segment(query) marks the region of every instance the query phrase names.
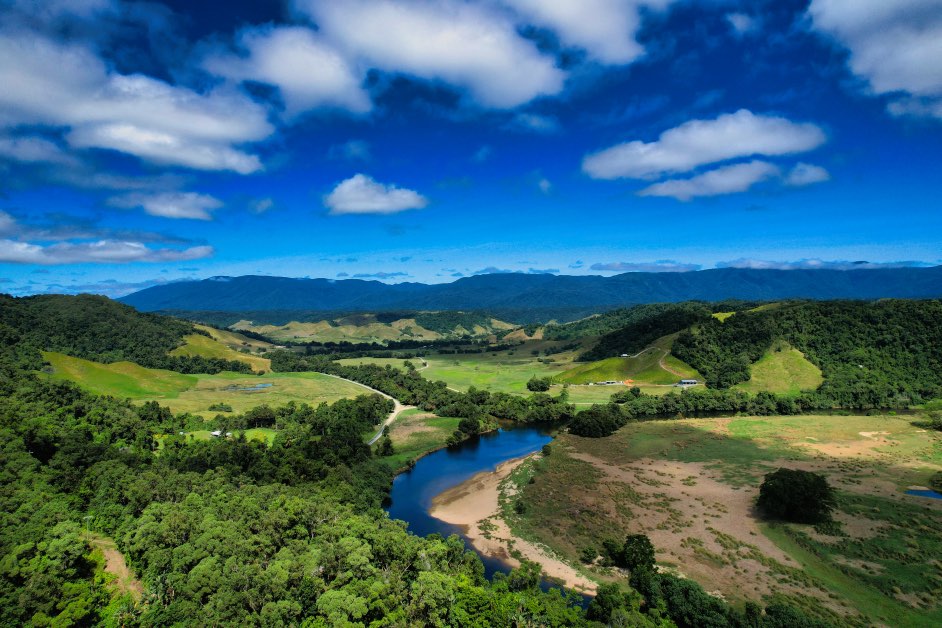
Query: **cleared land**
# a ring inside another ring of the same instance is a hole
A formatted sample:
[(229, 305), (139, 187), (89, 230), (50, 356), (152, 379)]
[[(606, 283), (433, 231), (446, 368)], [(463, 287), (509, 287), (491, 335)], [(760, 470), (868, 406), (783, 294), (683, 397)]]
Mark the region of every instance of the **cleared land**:
[(816, 390), (824, 381), (821, 370), (807, 359), (802, 352), (783, 342), (768, 352), (759, 360), (750, 367), (750, 379), (734, 387), (754, 394), (761, 391), (783, 394), (798, 395), (802, 390)]
[[(216, 412), (209, 411), (209, 406), (215, 403), (228, 403), (236, 414), (263, 404), (278, 406), (293, 401), (316, 405), (322, 402), (331, 403), (343, 398), (351, 398), (369, 392), (364, 387), (318, 373), (270, 373), (262, 377), (233, 373), (222, 373), (215, 375), (185, 375), (165, 370), (149, 369), (127, 362), (104, 364), (54, 353), (43, 353), (53, 368), (52, 377), (73, 381), (94, 393), (142, 401), (155, 400), (169, 407), (174, 413), (189, 412), (207, 417), (215, 416)], [(254, 388), (265, 384), (272, 384), (263, 388)]]
[(460, 418), (441, 417), (416, 409), (403, 410), (390, 426), (390, 438), (393, 443), (395, 454), (386, 459), (393, 466), (397, 468), (405, 466), (410, 460), (416, 459), (430, 452), (444, 447), (447, 439), (457, 428)]
[(247, 321), (241, 321), (231, 327), (236, 330), (247, 330), (262, 334), (272, 339), (284, 341), (298, 340), (303, 341), (333, 342), (380, 343), (391, 340), (435, 340), (442, 337), (439, 333), (426, 329), (417, 324), (414, 319), (402, 319), (389, 324), (373, 321), (360, 324), (343, 324), (331, 321), (305, 322), (290, 322), (282, 326), (266, 325), (254, 325)]
[[(630, 424), (609, 438), (587, 439), (565, 434), (557, 439), (551, 456), (535, 464), (535, 482), (521, 485), (527, 515), (511, 522), (516, 534), (542, 542), (574, 562), (585, 547), (600, 548), (601, 540), (638, 532), (648, 534), (658, 551), (658, 562), (676, 569), (730, 600), (759, 599), (777, 593), (786, 594), (806, 609), (855, 623), (858, 612), (870, 621), (887, 625), (928, 626), (942, 623), (942, 609), (937, 604), (942, 587), (942, 562), (935, 558), (942, 550), (942, 501), (906, 495), (906, 488), (925, 485), (932, 474), (942, 469), (942, 435), (915, 427), (905, 417), (806, 416), (659, 421)], [(819, 531), (810, 526), (763, 522), (752, 509), (763, 475), (782, 466), (822, 472), (840, 492), (836, 527)], [(617, 576), (597, 567), (597, 578)]]
[(617, 381), (634, 380), (639, 384), (656, 385), (669, 385), (677, 383), (681, 379), (702, 379), (698, 372), (669, 353), (677, 334), (673, 334), (659, 339), (637, 354), (627, 357), (615, 357), (577, 366), (556, 376), (554, 380), (559, 383), (584, 384), (592, 382), (613, 380)]
[(174, 356), (195, 356), (209, 358), (217, 358), (246, 363), (255, 371), (267, 372), (271, 370), (270, 360), (265, 358), (248, 354), (235, 350), (215, 339), (197, 334), (192, 334), (184, 337), (186, 343), (170, 352)]

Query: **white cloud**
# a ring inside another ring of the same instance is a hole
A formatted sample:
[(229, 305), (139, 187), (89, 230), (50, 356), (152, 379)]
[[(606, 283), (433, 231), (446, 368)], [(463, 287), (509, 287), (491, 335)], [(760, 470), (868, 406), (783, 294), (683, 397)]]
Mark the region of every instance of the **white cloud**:
[(78, 160), (65, 152), (56, 144), (46, 139), (38, 137), (5, 137), (0, 139), (0, 158), (6, 158), (27, 163), (44, 163), (74, 166), (78, 164)]
[(735, 32), (739, 35), (749, 34), (758, 28), (758, 21), (754, 18), (744, 13), (736, 12), (727, 14), (726, 18)]
[(549, 180), (545, 178), (541, 178), (537, 183), (537, 186), (543, 194), (548, 194), (552, 191), (552, 184)]
[(140, 207), (147, 213), (154, 216), (178, 219), (212, 220), (211, 211), (224, 206), (221, 201), (209, 195), (190, 192), (169, 192), (156, 194), (128, 194), (110, 199), (109, 204), (115, 207), (132, 208)]
[(38, 124), (72, 129), (65, 137), (73, 147), (117, 150), (157, 163), (209, 170), (231, 170), (245, 174), (261, 169), (259, 158), (235, 146), (264, 139), (273, 131), (264, 108), (232, 90), (219, 89), (202, 94), (142, 75), (121, 75), (108, 70), (99, 58), (82, 46), (55, 43), (35, 33), (0, 32), (0, 115), (0, 126)]
[(819, 269), (840, 270), (850, 270), (888, 268), (926, 267), (931, 265), (924, 262), (912, 261), (884, 262), (852, 261), (828, 261), (815, 258), (798, 260), (789, 262), (761, 260), (746, 258), (742, 258), (734, 260), (716, 263), (716, 268), (732, 268), (790, 270), (815, 270)]
[(891, 94), (902, 91), (905, 95), (889, 110), (895, 114), (929, 115), (942, 118), (942, 38), (942, 0), (814, 0), (808, 8), (815, 27), (831, 35), (851, 51), (849, 64), (852, 71), (867, 80), (870, 87), (876, 94)]
[(593, 264), (590, 268), (590, 270), (616, 272), (687, 272), (699, 270), (701, 266), (697, 264), (682, 263), (671, 260), (659, 260), (654, 262), (619, 262), (599, 263)]
[(692, 120), (662, 133), (657, 141), (647, 143), (640, 141), (626, 142), (587, 156), (583, 160), (583, 171), (593, 178), (602, 179), (630, 178), (650, 179), (664, 174), (686, 172), (707, 164), (755, 155), (776, 156), (809, 151), (826, 142), (826, 136), (820, 128), (810, 123), (796, 123), (781, 117), (758, 115), (743, 109), (731, 114), (724, 114), (713, 120)]
[(76, 243), (63, 242), (50, 245), (43, 245), (0, 238), (0, 262), (50, 265), (84, 263), (171, 262), (192, 260), (208, 257), (214, 253), (211, 246), (196, 246), (184, 249), (158, 248), (151, 248), (140, 242), (104, 240), (94, 242)]
[(558, 132), (561, 126), (557, 117), (521, 112), (514, 115), (508, 124), (507, 128), (543, 134), (552, 134)]
[(640, 10), (642, 6), (661, 8), (670, 4), (670, 0), (652, 0), (646, 1), (628, 0), (503, 0), (503, 2), (518, 11), (527, 22), (554, 31), (565, 46), (585, 49), (593, 59), (610, 64), (626, 64), (636, 59), (644, 53), (644, 49), (635, 39), (640, 23)]
[(779, 174), (779, 167), (766, 162), (755, 160), (751, 162), (727, 166), (712, 170), (688, 179), (672, 179), (652, 185), (639, 192), (640, 196), (672, 197), (684, 201), (696, 197), (720, 195), (744, 191), (759, 182)]
[(792, 186), (804, 186), (827, 181), (831, 178), (829, 172), (822, 167), (816, 165), (800, 162), (790, 171), (785, 180), (786, 184)]
[(485, 106), (497, 108), (512, 108), (541, 96), (556, 94), (562, 90), (566, 74), (556, 66), (553, 58), (540, 53), (535, 44), (520, 35), (509, 15), (487, 4), (471, 4), (457, 0), (421, 0), (413, 2), (395, 2), (388, 0), (296, 0), (296, 8), (312, 18), (327, 38), (364, 67), (405, 74), (432, 81), (440, 81), (468, 90), (475, 101)]
[(373, 107), (368, 94), (361, 86), (363, 78), (349, 62), (310, 28), (296, 26), (266, 27), (244, 30), (238, 37), (239, 46), (248, 53), (244, 57), (222, 54), (212, 55), (204, 61), (204, 67), (211, 72), (238, 82), (249, 80), (270, 84), (278, 87), (285, 102), (287, 116), (294, 117), (307, 110), (322, 107), (336, 107), (359, 113), (367, 112)]
[(380, 183), (365, 174), (358, 174), (338, 184), (331, 193), (325, 197), (324, 204), (331, 210), (330, 214), (390, 214), (412, 209), (424, 208), (429, 203), (425, 197), (414, 191)]

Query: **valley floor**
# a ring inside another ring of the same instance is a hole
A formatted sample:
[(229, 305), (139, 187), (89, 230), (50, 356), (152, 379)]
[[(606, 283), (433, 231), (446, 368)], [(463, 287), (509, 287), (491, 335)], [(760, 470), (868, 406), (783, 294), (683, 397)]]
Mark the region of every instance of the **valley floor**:
[[(554, 443), (551, 456), (526, 463), (533, 467), (510, 500), (524, 503), (507, 520), (516, 536), (544, 544), (575, 565), (588, 546), (601, 552), (601, 541), (634, 533), (648, 534), (657, 550), (657, 562), (697, 581), (709, 591), (733, 601), (769, 599), (772, 595), (786, 595), (803, 607), (854, 623), (858, 613), (871, 622), (910, 626), (939, 625), (942, 611), (936, 602), (942, 581), (942, 562), (934, 558), (942, 549), (942, 501), (905, 494), (908, 488), (923, 486), (932, 474), (942, 469), (942, 439), (899, 417), (806, 416), (660, 421), (630, 424), (609, 438), (591, 439), (562, 434)], [(764, 522), (753, 509), (763, 475), (780, 467), (804, 469), (824, 474), (840, 493), (836, 525), (826, 528)], [(582, 565), (597, 580), (624, 579), (621, 574), (605, 568)]]

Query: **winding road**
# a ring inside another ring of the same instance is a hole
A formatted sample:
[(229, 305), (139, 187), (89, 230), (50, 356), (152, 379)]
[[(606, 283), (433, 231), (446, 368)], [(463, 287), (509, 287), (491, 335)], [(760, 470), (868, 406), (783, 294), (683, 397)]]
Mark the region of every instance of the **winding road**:
[(330, 377), (356, 385), (388, 399), (394, 401), (394, 409), (380, 426), (378, 432), (368, 441), (368, 445), (372, 446), (382, 435), (386, 427), (393, 423), (399, 414), (406, 410), (415, 409), (415, 406), (402, 404), (399, 400), (383, 392), (361, 383), (338, 376), (325, 373), (321, 374)]

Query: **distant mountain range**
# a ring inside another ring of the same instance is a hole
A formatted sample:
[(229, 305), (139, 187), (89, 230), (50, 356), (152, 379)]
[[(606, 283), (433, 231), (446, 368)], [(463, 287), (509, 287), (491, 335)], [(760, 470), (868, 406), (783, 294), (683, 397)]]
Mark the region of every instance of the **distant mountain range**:
[(143, 311), (181, 310), (235, 312), (285, 310), (373, 312), (395, 310), (456, 310), (601, 309), (634, 304), (695, 300), (718, 301), (727, 299), (772, 300), (791, 298), (826, 299), (929, 298), (942, 297), (942, 266), (923, 268), (899, 268), (844, 270), (766, 270), (725, 268), (681, 273), (626, 273), (610, 277), (592, 276), (493, 274), (464, 278), (445, 284), (400, 283), (394, 284), (360, 280), (301, 279), (264, 276), (219, 277), (196, 281), (184, 281), (152, 287), (123, 297), (119, 300)]

